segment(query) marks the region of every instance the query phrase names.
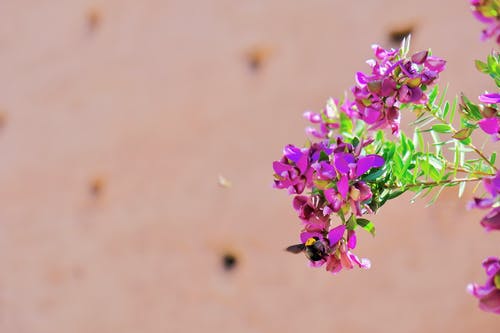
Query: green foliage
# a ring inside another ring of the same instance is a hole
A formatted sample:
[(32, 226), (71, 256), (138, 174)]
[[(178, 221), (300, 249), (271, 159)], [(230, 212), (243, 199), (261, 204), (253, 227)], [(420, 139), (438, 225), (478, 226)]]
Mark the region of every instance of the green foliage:
[(357, 224), (358, 225), (364, 229), (372, 234), (372, 236), (375, 236), (375, 228), (374, 224), (370, 221), (366, 219), (362, 218), (356, 220)]
[(340, 113), (340, 124), (339, 131), (347, 138), (353, 139), (353, 123), (351, 119), (344, 113)]
[(500, 53), (493, 51), (492, 54), (488, 55), (486, 63), (476, 59), (475, 64), (476, 68), (481, 72), (489, 75), (494, 81), (496, 85), (500, 88)]
[(480, 111), (479, 106), (473, 103), (463, 94), (461, 94), (461, 108), (462, 114), (464, 119), (468, 121), (477, 121), (483, 119), (483, 117)]

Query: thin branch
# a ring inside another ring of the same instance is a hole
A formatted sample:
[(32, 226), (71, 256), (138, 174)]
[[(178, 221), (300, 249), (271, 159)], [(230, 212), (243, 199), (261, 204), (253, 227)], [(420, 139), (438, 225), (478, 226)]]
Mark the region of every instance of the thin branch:
[(414, 188), (418, 188), (422, 187), (423, 188), (434, 187), (442, 185), (456, 185), (465, 182), (474, 182), (483, 180), (483, 178), (481, 177), (477, 177), (473, 178), (459, 178), (439, 181), (435, 181), (419, 182), (411, 184), (407, 184), (402, 186), (395, 186), (389, 187), (386, 189), (395, 190), (401, 190), (405, 191)]
[(455, 166), (449, 162), (447, 162), (447, 164), (446, 168), (449, 170), (465, 173), (473, 175), (478, 175), (487, 177), (491, 177), (495, 176), (495, 174), (478, 171), (468, 170), (463, 167), (464, 166), (459, 166), (455, 168)]

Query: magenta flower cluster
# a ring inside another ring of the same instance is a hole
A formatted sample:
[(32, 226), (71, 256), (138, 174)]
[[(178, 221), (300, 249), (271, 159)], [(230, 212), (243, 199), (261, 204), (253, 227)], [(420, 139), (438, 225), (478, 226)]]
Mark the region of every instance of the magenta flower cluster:
[(481, 34), (481, 40), (485, 41), (486, 40), (492, 38), (496, 39), (496, 42), (500, 44), (500, 0), (470, 0), (470, 4), (472, 5), (472, 11), (477, 20), (481, 22), (486, 25)]
[(337, 138), (314, 143), (309, 148), (300, 148), (289, 144), (284, 148), (283, 157), (272, 164), (275, 174), (274, 188), (285, 189), (293, 196), (293, 206), (302, 224), (302, 230), (299, 238), (309, 260), (312, 266), (317, 267), (325, 265), (328, 272), (336, 273), (343, 269), (350, 269), (354, 267), (369, 268), (370, 264), (369, 259), (360, 259), (350, 251), (356, 247), (356, 234), (352, 225), (347, 222), (372, 211), (367, 205), (372, 197), (371, 187), (360, 178), (373, 168), (381, 168), (384, 164), (384, 159), (377, 154), (362, 155), (363, 148), (373, 141), (359, 142), (355, 145), (345, 142), (339, 135)]
[(420, 51), (409, 58), (403, 55), (400, 49), (393, 49), (387, 50), (377, 45), (373, 45), (375, 57), (367, 62), (371, 69), (371, 73), (367, 74), (360, 72), (356, 73), (356, 84), (351, 90), (354, 97), (354, 102), (347, 102), (344, 107), (350, 116), (361, 119), (371, 126), (371, 129), (390, 128), (393, 134), (398, 134), (400, 121), (400, 106), (407, 103), (420, 104), (425, 104), (429, 97), (424, 93), (429, 86), (436, 82), (440, 73), (445, 69), (446, 60), (430, 55), (428, 51)]
[(479, 299), (479, 307), (485, 311), (500, 314), (500, 259), (495, 257), (490, 257), (483, 261), (483, 267), (487, 275), (487, 279), (484, 285), (473, 284), (469, 284), (467, 288), (470, 293)]

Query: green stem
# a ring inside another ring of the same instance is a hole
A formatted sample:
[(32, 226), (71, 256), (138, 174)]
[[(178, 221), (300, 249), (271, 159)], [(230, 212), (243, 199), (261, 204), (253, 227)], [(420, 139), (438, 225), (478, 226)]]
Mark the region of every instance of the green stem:
[(411, 184), (407, 184), (402, 186), (398, 186), (388, 187), (388, 189), (393, 190), (402, 190), (404, 191), (409, 190), (413, 188), (417, 188), (424, 187), (422, 188), (434, 187), (442, 185), (456, 185), (465, 182), (473, 182), (480, 181), (484, 178), (480, 177), (476, 177), (474, 178), (459, 178), (439, 181), (435, 181), (419, 182)]
[(447, 169), (455, 171), (465, 173), (472, 175), (477, 175), (487, 177), (492, 177), (496, 175), (493, 173), (488, 173), (480, 171), (479, 170), (475, 171), (468, 170), (461, 166), (456, 167), (452, 164), (448, 162), (446, 167)]

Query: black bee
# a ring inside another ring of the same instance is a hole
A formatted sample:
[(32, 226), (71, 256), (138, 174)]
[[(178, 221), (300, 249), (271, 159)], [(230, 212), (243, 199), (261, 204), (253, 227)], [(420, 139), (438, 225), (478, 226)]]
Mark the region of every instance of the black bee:
[(298, 253), (304, 252), (307, 258), (312, 261), (318, 261), (323, 259), (327, 256), (328, 252), (328, 246), (325, 241), (319, 240), (319, 237), (312, 237), (307, 240), (305, 244), (300, 244), (292, 245), (286, 248), (286, 251), (297, 254)]

